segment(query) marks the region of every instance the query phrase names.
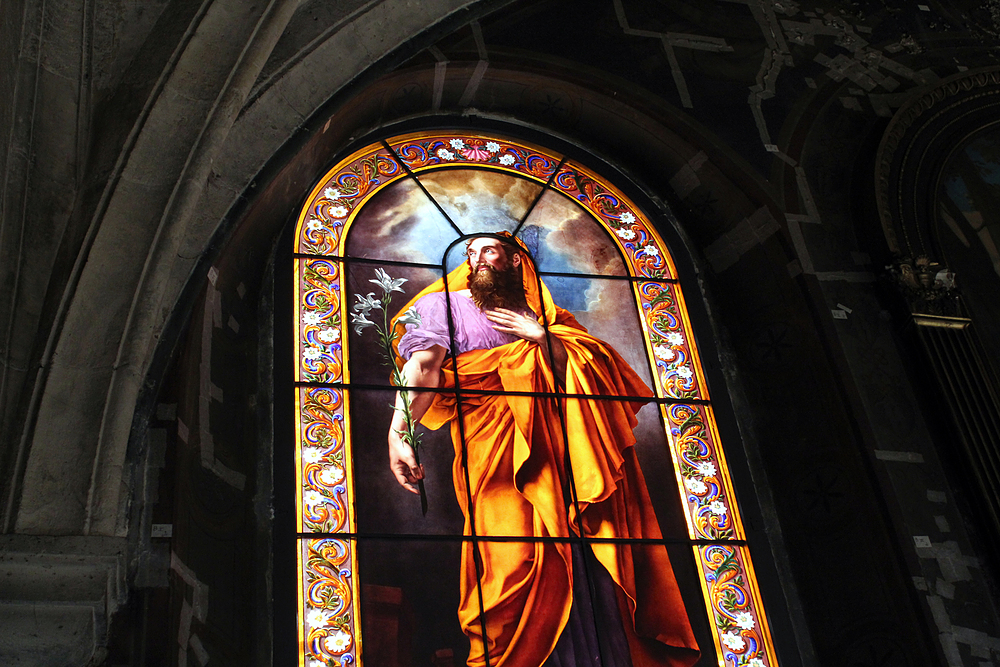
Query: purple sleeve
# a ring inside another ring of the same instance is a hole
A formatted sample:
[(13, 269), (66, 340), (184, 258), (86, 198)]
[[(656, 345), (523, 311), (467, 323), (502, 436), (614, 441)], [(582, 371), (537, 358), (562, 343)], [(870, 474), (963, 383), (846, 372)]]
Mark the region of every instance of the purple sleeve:
[(413, 306), (422, 318), (419, 326), (411, 324), (406, 325), (406, 332), (399, 341), (398, 347), (399, 355), (408, 361), (414, 352), (429, 349), (435, 345), (439, 345), (450, 351), (451, 347), (447, 321), (445, 295), (441, 293), (431, 293), (420, 298)]

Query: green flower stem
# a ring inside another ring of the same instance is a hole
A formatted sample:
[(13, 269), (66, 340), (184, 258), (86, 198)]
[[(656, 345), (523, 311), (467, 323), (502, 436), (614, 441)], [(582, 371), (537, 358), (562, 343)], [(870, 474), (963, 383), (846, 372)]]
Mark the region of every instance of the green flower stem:
[[(396, 363), (393, 346), (398, 334), (390, 327), (389, 308), (392, 299), (390, 291), (383, 289), (382, 305), (383, 319), (382, 327), (375, 325), (376, 332), (382, 345), (385, 363), (391, 367), (391, 382), (394, 386), (401, 387), (406, 386), (405, 377)], [(419, 456), (420, 436), (416, 429), (411, 409), (411, 399), (406, 391), (400, 390), (403, 405), (402, 412), (406, 429), (397, 432), (403, 441), (410, 445), (414, 454), (415, 463), (419, 466), (420, 462)], [(423, 480), (418, 480), (418, 485), (422, 514), (426, 516), (427, 508), (427, 498), (424, 486)]]

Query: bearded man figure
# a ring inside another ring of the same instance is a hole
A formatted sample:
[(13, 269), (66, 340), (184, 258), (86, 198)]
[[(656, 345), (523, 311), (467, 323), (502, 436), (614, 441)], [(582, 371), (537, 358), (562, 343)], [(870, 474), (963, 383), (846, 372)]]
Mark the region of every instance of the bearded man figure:
[[(465, 535), (486, 538), (463, 542), (459, 621), (471, 644), (468, 666), (515, 667), (606, 665), (641, 667), (693, 665), (699, 654), (664, 545), (632, 544), (621, 539), (658, 540), (662, 537), (634, 451), (635, 415), (651, 391), (610, 345), (588, 334), (569, 312), (556, 306), (535, 272), (529, 253), (506, 232), (472, 237), (467, 246), (468, 261), (419, 294), (399, 312), (415, 307), (421, 324), (401, 326), (397, 352), (406, 361), (403, 371), (407, 386), (443, 389), (437, 392), (409, 392), (411, 415), (432, 430), (449, 423), (455, 448), (453, 475), (457, 498), (465, 518)], [(424, 472), (400, 434), (404, 431), (403, 412), (397, 408), (388, 434), (390, 466), (399, 484), (415, 494)], [(623, 401), (568, 398), (582, 395), (630, 397)], [(598, 538), (582, 547), (576, 537)], [(588, 570), (594, 586), (588, 588), (583, 570)], [(600, 644), (593, 635), (598, 625), (602, 631)]]

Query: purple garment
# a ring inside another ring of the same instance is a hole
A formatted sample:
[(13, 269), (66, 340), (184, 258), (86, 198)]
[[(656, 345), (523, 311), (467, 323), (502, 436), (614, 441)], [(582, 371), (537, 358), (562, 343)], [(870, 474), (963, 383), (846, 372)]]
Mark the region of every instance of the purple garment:
[[(519, 340), (517, 336), (500, 332), (494, 329), (492, 324), (469, 296), (457, 293), (450, 293), (451, 308), (455, 331), (454, 339), (458, 349), (453, 350), (456, 355), (475, 349), (490, 349)], [(400, 340), (398, 347), (399, 354), (407, 361), (415, 351), (430, 349), (437, 344), (451, 351), (448, 321), (446, 314), (446, 295), (442, 291), (422, 296), (414, 305), (421, 318), (420, 326), (406, 324), (406, 332)]]

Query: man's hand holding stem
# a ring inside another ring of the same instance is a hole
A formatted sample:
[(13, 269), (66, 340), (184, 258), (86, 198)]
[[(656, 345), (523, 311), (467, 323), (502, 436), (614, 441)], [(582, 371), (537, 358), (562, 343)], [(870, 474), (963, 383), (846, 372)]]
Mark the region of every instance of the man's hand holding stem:
[[(424, 478), (424, 467), (418, 464), (412, 445), (404, 439), (403, 434), (407, 433), (406, 413), (407, 409), (406, 400), (409, 402), (408, 410), (411, 422), (415, 424), (421, 419), (433, 400), (433, 392), (406, 392), (402, 390), (397, 392), (394, 411), (388, 435), (390, 467), (400, 485), (414, 494), (419, 494), (418, 482)], [(401, 375), (407, 386), (423, 388), (437, 388), (440, 384), (441, 369), (446, 353), (445, 348), (436, 345), (429, 349), (414, 352), (401, 369)]]

